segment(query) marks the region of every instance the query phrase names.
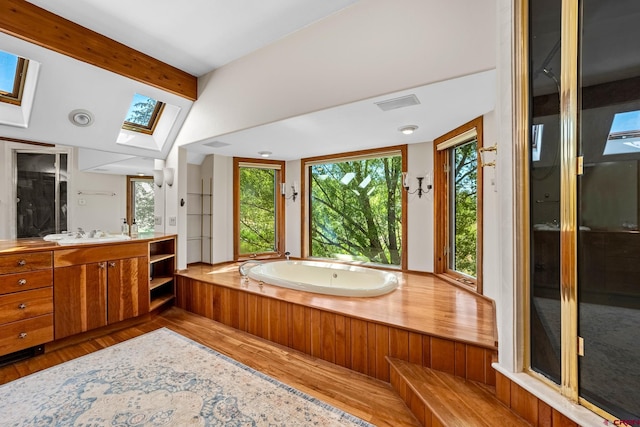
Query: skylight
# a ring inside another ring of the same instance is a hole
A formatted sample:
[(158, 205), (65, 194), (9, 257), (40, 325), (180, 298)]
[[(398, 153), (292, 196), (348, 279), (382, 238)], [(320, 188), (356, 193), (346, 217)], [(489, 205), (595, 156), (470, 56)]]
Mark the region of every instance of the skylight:
[(633, 153), (640, 154), (640, 110), (635, 111), (623, 112), (615, 114), (613, 120), (607, 140), (603, 154), (606, 155)]
[(152, 98), (142, 95), (136, 93), (133, 98), (122, 127), (124, 129), (147, 134), (153, 134), (153, 133), (162, 113), (165, 104)]
[(24, 82), (26, 77), (26, 73), (29, 61), (23, 58), (0, 50), (0, 101), (17, 105), (21, 105)]

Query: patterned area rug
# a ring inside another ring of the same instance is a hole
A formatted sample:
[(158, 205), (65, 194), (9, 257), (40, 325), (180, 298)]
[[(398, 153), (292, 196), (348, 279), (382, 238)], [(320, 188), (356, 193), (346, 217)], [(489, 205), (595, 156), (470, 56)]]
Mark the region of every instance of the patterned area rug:
[(0, 386), (0, 424), (4, 426), (89, 426), (93, 427), (162, 426), (371, 426), (371, 424), (316, 399), (178, 334), (166, 329), (161, 329)]

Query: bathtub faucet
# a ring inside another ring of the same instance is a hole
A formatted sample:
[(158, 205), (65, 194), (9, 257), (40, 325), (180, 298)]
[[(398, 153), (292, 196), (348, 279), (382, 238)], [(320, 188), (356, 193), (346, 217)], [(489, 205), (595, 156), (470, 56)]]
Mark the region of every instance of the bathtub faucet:
[(286, 260), (289, 260), (290, 258), (290, 252), (288, 251), (284, 253), (284, 254), (286, 258)]
[(246, 260), (248, 261), (244, 261), (239, 267), (239, 272), (243, 278), (247, 276), (247, 272), (244, 270), (244, 266), (248, 264), (262, 264), (262, 262), (257, 260)]

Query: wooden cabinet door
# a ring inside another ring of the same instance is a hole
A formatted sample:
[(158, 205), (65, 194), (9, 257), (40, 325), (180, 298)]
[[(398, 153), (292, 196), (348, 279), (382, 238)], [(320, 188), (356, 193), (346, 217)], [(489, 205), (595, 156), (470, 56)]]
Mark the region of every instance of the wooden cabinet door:
[(106, 293), (107, 289), (107, 262), (99, 262), (87, 264), (76, 265), (65, 267), (54, 268), (54, 331), (55, 339), (59, 339), (106, 325), (107, 321), (106, 311), (107, 307)]
[(109, 324), (141, 315), (149, 313), (149, 269), (147, 257), (136, 257), (107, 262), (108, 277), (107, 294), (108, 292), (107, 315), (107, 319)]

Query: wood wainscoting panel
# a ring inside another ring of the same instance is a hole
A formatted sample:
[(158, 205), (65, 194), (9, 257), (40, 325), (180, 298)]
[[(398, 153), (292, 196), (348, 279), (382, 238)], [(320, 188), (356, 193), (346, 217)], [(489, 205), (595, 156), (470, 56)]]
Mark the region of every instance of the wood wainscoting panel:
[(485, 383), (491, 383), (490, 367), (487, 362), (496, 350), (444, 338), (343, 313), (288, 301), (264, 294), (268, 285), (264, 285), (256, 292), (245, 287), (231, 287), (225, 284), (210, 283), (178, 274), (176, 306), (270, 341), (292, 348), (318, 358), (388, 382), (390, 378), (390, 367), (385, 357), (389, 356)]

